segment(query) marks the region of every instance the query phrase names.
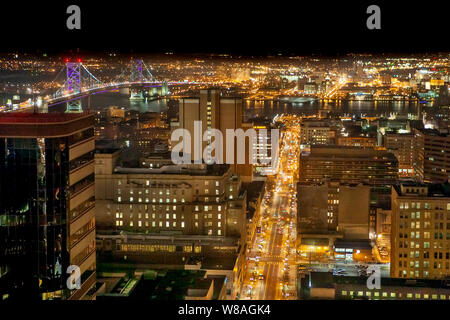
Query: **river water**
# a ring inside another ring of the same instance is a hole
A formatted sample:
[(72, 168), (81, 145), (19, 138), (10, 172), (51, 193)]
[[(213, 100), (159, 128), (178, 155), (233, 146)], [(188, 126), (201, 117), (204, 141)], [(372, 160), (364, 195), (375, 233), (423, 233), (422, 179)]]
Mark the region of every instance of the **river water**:
[[(325, 102), (308, 98), (294, 98), (289, 97), (278, 100), (244, 100), (244, 114), (247, 119), (257, 116), (263, 116), (272, 117), (277, 114), (286, 113), (293, 113), (301, 115), (310, 115), (317, 114), (318, 110), (322, 110), (339, 113), (340, 115), (375, 116), (389, 116), (393, 114), (399, 114), (403, 115), (412, 114), (417, 114), (419, 106), (423, 108), (431, 104), (422, 104), (418, 102), (398, 101), (329, 101)], [(111, 106), (122, 107), (128, 110), (135, 110), (141, 112), (160, 112), (166, 110), (168, 101), (167, 99), (148, 100), (130, 100), (127, 96), (112, 92), (95, 94), (91, 96), (91, 109), (94, 111), (102, 110)], [(49, 108), (49, 112), (60, 112), (65, 111), (66, 105), (63, 103)], [(84, 111), (87, 107), (88, 103), (88, 98), (82, 98), (82, 104)]]

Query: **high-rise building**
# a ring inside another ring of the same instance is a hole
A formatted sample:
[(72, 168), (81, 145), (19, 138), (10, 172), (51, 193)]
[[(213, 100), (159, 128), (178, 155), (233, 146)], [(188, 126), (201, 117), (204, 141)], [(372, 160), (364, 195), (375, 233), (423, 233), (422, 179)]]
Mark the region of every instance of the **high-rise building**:
[[(272, 149), (272, 141), (271, 131), (274, 127), (270, 120), (252, 119), (253, 125), (253, 129), (256, 131), (257, 139), (256, 143), (254, 145), (253, 171), (255, 176), (266, 176), (275, 173), (276, 165), (272, 161), (272, 150), (275, 152), (278, 150), (276, 148)], [(278, 143), (278, 141), (274, 141), (274, 143)]]
[[(198, 161), (202, 162), (203, 152), (213, 142), (213, 136), (208, 135), (206, 141), (203, 141), (203, 136), (208, 129), (216, 129), (222, 131), (223, 141), (223, 161), (225, 164), (227, 155), (226, 150), (226, 144), (229, 143), (226, 138), (226, 130), (230, 129), (234, 130), (239, 129), (246, 130), (252, 128), (252, 123), (243, 123), (243, 107), (242, 98), (238, 97), (224, 97), (220, 95), (220, 90), (216, 89), (200, 90), (200, 97), (185, 98), (180, 101), (179, 118), (179, 128), (187, 129), (190, 134), (191, 140), (191, 148), (190, 157), (191, 161)], [(252, 181), (252, 167), (250, 163), (248, 148), (249, 141), (247, 138), (245, 144), (246, 156), (245, 164), (237, 164), (237, 141), (234, 141), (234, 164), (230, 164), (234, 173), (239, 173), (244, 181)], [(199, 149), (201, 153), (196, 155), (194, 151), (194, 143), (195, 135), (194, 124), (197, 120), (201, 122), (201, 127), (200, 138), (202, 138), (202, 143)], [(188, 149), (187, 145), (183, 144), (187, 148), (183, 148), (184, 153)], [(173, 147), (178, 142), (171, 142)], [(186, 141), (183, 135), (183, 143)]]
[(325, 145), (330, 144), (330, 137), (331, 133), (330, 128), (330, 124), (325, 120), (311, 120), (303, 119), (300, 125), (300, 143), (303, 145)]
[(365, 147), (373, 147), (377, 146), (377, 139), (374, 137), (368, 137), (362, 136), (364, 137), (356, 136), (358, 137), (350, 136), (339, 136), (337, 139), (337, 145), (344, 146)]
[(349, 240), (356, 239), (360, 240), (369, 238), (369, 216), (370, 190), (369, 186), (363, 185), (348, 185), (337, 182), (329, 182), (320, 185), (298, 184), (297, 216), (298, 222), (298, 230), (300, 234), (315, 233), (315, 234), (328, 233), (339, 233), (341, 237)]
[(415, 143), (415, 167), (414, 169), (417, 179), (422, 182), (429, 183), (439, 183), (448, 181), (450, 176), (450, 159), (447, 154), (450, 154), (450, 135), (446, 134), (441, 134), (438, 130), (430, 129), (414, 129)]
[(113, 255), (122, 258), (126, 256), (130, 260), (170, 264), (183, 264), (192, 256), (214, 257), (221, 256), (234, 257), (246, 239), (246, 193), (241, 187), (241, 182), (238, 176), (234, 175), (229, 165), (166, 165), (159, 168), (140, 167), (123, 167), (119, 162), (120, 151), (107, 151), (96, 154), (96, 197), (98, 238), (102, 245), (101, 252), (112, 251)]
[(395, 155), (398, 161), (399, 175), (401, 177), (414, 177), (414, 155), (416, 151), (414, 145), (414, 134), (386, 133), (383, 137), (383, 144), (386, 149), (391, 152)]
[[(93, 298), (89, 291), (96, 283), (94, 167), (94, 118), (92, 114), (26, 113), (12, 113), (0, 115), (0, 296), (12, 299), (70, 299)], [(77, 277), (81, 281), (77, 287)]]
[(341, 183), (356, 184), (362, 183), (371, 186), (371, 204), (386, 208), (390, 206), (390, 186), (398, 182), (398, 162), (394, 155), (388, 152), (384, 149), (376, 148), (347, 147), (341, 146), (317, 146), (311, 146), (310, 151), (305, 151), (301, 153), (299, 171), (299, 181), (303, 183), (321, 183), (325, 181), (337, 181)]
[(403, 184), (392, 187), (391, 245), (391, 260), (390, 269), (391, 277), (398, 278), (419, 278), (444, 279), (450, 275), (450, 190), (448, 184), (423, 185), (419, 184)]
[(302, 152), (300, 159), (300, 182), (312, 182), (319, 183), (328, 180), (338, 181), (344, 183), (364, 183), (370, 185), (391, 185), (397, 182), (397, 172), (398, 162), (394, 155), (382, 149), (335, 146), (311, 146), (310, 152)]

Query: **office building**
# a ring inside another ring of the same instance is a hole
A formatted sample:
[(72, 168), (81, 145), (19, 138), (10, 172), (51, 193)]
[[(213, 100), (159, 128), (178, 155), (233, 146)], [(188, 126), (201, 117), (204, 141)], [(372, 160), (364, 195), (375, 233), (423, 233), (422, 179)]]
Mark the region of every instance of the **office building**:
[(310, 151), (302, 152), (300, 159), (300, 182), (308, 182), (318, 183), (329, 180), (333, 180), (345, 183), (351, 183), (356, 184), (363, 183), (369, 185), (393, 185), (397, 180), (397, 174), (398, 162), (394, 155), (382, 149), (334, 146), (311, 146)]
[(369, 217), (370, 195), (370, 187), (366, 185), (352, 185), (342, 184), (333, 181), (320, 184), (310, 184), (298, 183), (297, 188), (298, 199), (297, 202), (297, 245), (301, 252), (310, 251), (314, 254), (321, 253), (321, 248), (331, 248), (337, 239), (365, 241), (369, 239)]
[(229, 165), (167, 165), (156, 168), (146, 166), (125, 167), (119, 161), (120, 151), (103, 150), (95, 155), (96, 167), (96, 197), (99, 251), (112, 253), (116, 258), (139, 262), (169, 264), (185, 264), (191, 256), (212, 257), (234, 257), (239, 253), (246, 241), (246, 192), (242, 190), (240, 178), (233, 174)]
[(343, 146), (364, 147), (376, 147), (377, 145), (377, 140), (375, 137), (357, 136), (339, 136), (337, 139), (337, 145)]
[[(274, 174), (276, 169), (276, 165), (272, 163), (272, 149), (275, 153), (278, 148), (272, 148), (272, 142), (271, 129), (274, 129), (274, 125), (268, 120), (252, 119), (253, 124), (253, 128), (256, 132), (257, 140), (254, 144), (253, 171), (254, 177), (264, 177), (268, 175)], [(273, 142), (278, 143), (278, 140)]]
[(383, 145), (388, 151), (393, 153), (396, 157), (398, 161), (399, 177), (414, 177), (414, 166), (415, 142), (413, 134), (387, 133), (383, 137)]
[(325, 145), (330, 144), (330, 135), (332, 134), (330, 130), (330, 123), (326, 120), (311, 120), (303, 119), (300, 125), (300, 143), (303, 145)]
[(380, 288), (369, 289), (367, 286), (367, 277), (341, 276), (334, 276), (330, 273), (324, 272), (312, 272), (302, 280), (302, 287), (308, 288), (302, 298), (307, 299), (326, 299), (349, 300), (450, 300), (450, 289), (445, 281), (426, 279), (415, 280), (381, 277), (380, 282)]
[[(7, 299), (85, 299), (94, 298), (92, 291), (96, 281), (94, 169), (94, 118), (92, 114), (26, 113), (12, 113), (0, 115), (0, 278), (0, 296)], [(76, 290), (76, 275), (67, 282), (71, 270), (69, 266), (76, 266), (80, 272), (80, 288)]]
[(423, 185), (419, 184), (404, 184), (393, 186), (392, 191), (391, 243), (391, 264), (390, 269), (391, 277), (400, 278), (408, 278), (443, 279), (450, 275), (450, 189), (448, 184)]
[[(246, 130), (252, 128), (252, 123), (243, 123), (243, 107), (242, 98), (238, 97), (226, 97), (220, 95), (220, 90), (216, 89), (200, 90), (199, 97), (194, 97), (181, 99), (179, 110), (179, 121), (177, 124), (178, 128), (182, 128), (187, 129), (191, 137), (191, 148), (190, 157), (191, 161), (200, 160), (194, 153), (194, 121), (201, 121), (201, 136), (209, 129), (217, 129), (222, 132), (223, 140), (223, 162), (226, 163), (226, 144), (232, 142), (227, 142), (226, 135), (226, 130), (230, 129), (234, 130), (239, 129)], [(237, 164), (237, 139), (234, 139), (234, 164), (230, 164), (234, 173), (239, 173), (242, 177), (243, 181), (250, 182), (252, 179), (252, 167), (250, 163), (248, 148), (248, 138), (245, 144), (246, 148), (245, 164)], [(213, 136), (209, 135), (205, 141), (202, 140), (200, 159), (203, 155), (203, 151), (213, 142)], [(178, 143), (172, 140), (172, 147)], [(186, 141), (183, 135), (183, 142)], [(215, 152), (211, 153), (214, 157)], [(182, 150), (187, 150), (187, 147)]]
[(437, 130), (431, 129), (414, 129), (415, 143), (415, 173), (417, 178), (420, 182), (431, 183), (439, 183), (448, 181), (450, 174), (450, 158), (448, 158), (448, 154), (450, 154), (450, 135), (441, 133)]

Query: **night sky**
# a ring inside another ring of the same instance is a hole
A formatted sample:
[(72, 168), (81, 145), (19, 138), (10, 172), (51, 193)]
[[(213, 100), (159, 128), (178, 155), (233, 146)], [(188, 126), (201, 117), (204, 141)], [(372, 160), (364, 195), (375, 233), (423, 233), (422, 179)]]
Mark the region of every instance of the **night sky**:
[[(20, 1), (2, 3), (2, 14), (0, 20), (2, 35), (0, 51), (5, 52), (12, 50), (57, 53), (79, 48), (80, 52), (95, 51), (112, 51), (144, 53), (163, 53), (168, 51), (176, 53), (226, 53), (246, 55), (302, 55), (311, 54), (336, 55), (354, 52), (393, 52), (404, 53), (450, 51), (448, 16), (445, 1), (414, 2), (410, 1), (325, 1), (227, 1), (144, 1), (130, 0), (118, 2), (101, 0), (89, 1), (64, 1), (55, 2), (47, 1), (40, 2)], [(81, 9), (82, 30), (67, 30), (66, 25), (66, 7), (71, 4), (78, 4)], [(366, 8), (373, 3), (381, 7), (381, 30), (367, 30), (366, 25), (367, 15)]]

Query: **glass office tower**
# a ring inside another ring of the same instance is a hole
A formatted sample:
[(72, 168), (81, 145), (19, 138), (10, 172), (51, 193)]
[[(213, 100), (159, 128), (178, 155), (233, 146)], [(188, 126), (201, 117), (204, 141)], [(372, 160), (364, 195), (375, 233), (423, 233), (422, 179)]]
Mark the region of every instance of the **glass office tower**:
[[(0, 116), (0, 299), (79, 299), (85, 297), (90, 288), (95, 284), (95, 249), (94, 178), (93, 157), (94, 153), (93, 116), (89, 114), (12, 114)], [(80, 270), (81, 286), (77, 289), (74, 282), (77, 277), (76, 271)], [(75, 266), (79, 268), (71, 272), (68, 266)]]

